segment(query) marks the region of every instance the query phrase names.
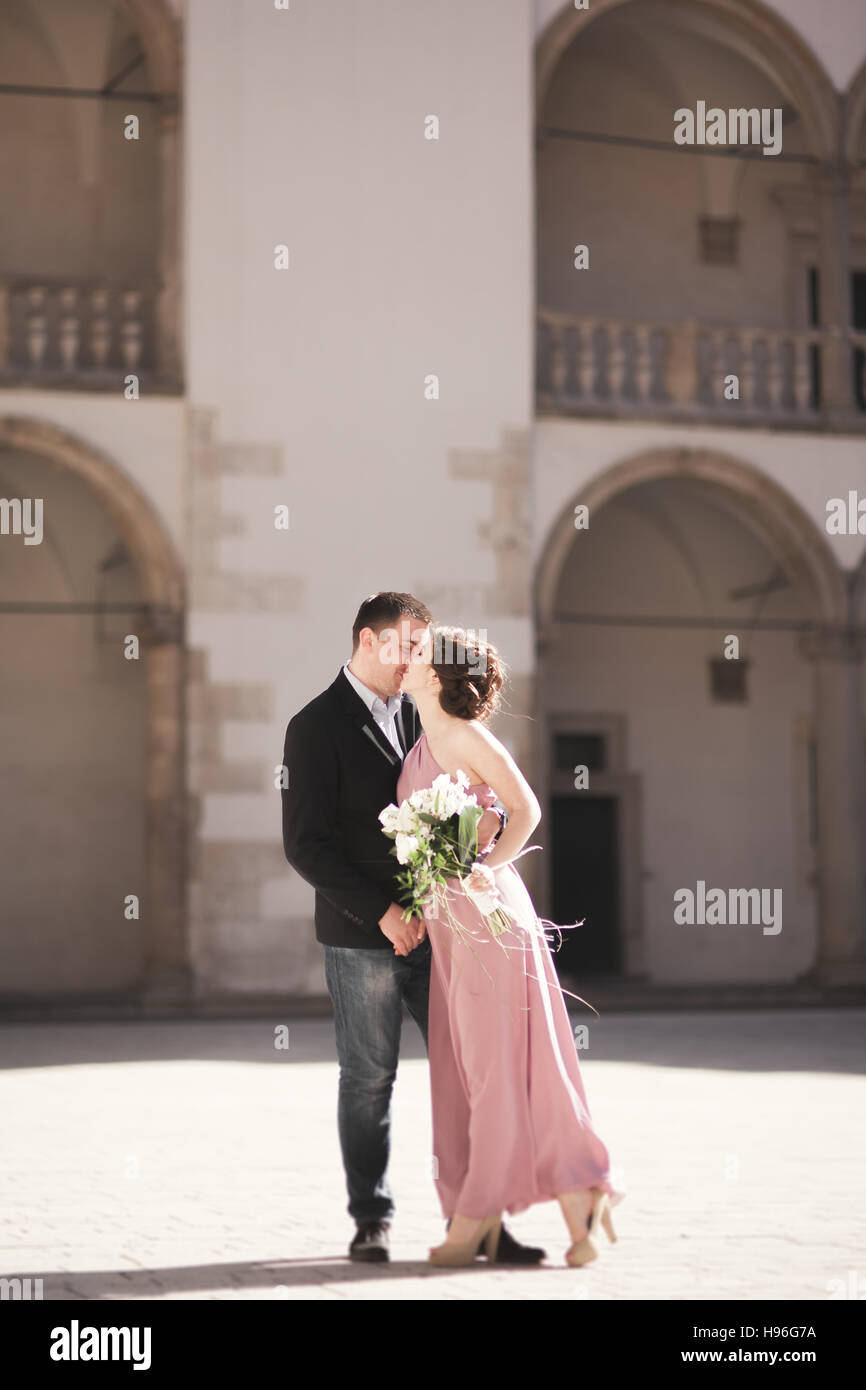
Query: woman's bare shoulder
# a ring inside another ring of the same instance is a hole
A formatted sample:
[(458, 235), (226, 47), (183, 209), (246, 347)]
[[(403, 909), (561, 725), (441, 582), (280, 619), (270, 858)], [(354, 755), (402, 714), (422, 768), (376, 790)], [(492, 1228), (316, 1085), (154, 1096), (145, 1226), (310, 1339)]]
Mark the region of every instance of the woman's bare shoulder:
[(507, 749), (485, 724), (477, 720), (464, 720), (459, 722), (462, 727), (455, 732), (455, 747), (468, 754), (475, 753), (476, 755), (489, 757), (491, 753), (503, 755), (507, 755)]

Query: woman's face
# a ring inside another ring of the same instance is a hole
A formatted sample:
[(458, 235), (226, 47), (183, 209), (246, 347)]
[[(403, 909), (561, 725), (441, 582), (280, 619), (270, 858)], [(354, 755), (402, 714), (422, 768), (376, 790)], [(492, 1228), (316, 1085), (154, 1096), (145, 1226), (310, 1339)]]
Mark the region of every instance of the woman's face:
[(414, 649), (410, 657), (409, 662), (403, 678), (402, 689), (410, 695), (431, 688), (433, 673), (431, 662), (432, 652), (432, 637), (428, 631)]

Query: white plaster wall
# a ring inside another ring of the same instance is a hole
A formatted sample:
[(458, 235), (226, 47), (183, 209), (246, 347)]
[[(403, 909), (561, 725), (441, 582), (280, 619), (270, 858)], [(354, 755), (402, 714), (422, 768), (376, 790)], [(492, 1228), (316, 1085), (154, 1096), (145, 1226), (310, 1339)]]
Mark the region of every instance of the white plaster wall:
[[(425, 583), (489, 584), (495, 576), (492, 554), (477, 543), (476, 523), (490, 514), (490, 485), (450, 478), (449, 450), (498, 447), (504, 427), (527, 427), (531, 419), (533, 342), (531, 38), (527, 5), (444, 0), (433, 8), (390, 0), (372, 6), (296, 4), (287, 12), (225, 0), (190, 0), (187, 6), (187, 328), (189, 397), (193, 406), (217, 409), (220, 440), (281, 445), (286, 463), (282, 480), (222, 481), (223, 506), (243, 517), (244, 532), (221, 543), (221, 561), (228, 570), (298, 574), (304, 583), (303, 610), (295, 615), (192, 611), (191, 644), (207, 648), (214, 679), (273, 682), (278, 715), (251, 738), (276, 763), (289, 716), (333, 679), (348, 653), (351, 623), (361, 598), (378, 587), (423, 590)], [(204, 797), (203, 836), (271, 838), (279, 832), (275, 794)], [(273, 532), (274, 502), (290, 505), (290, 533)], [(288, 244), (292, 268), (282, 273), (272, 267), (275, 243)], [(439, 141), (424, 140), (424, 118), (432, 112), (442, 122)], [(440, 377), (441, 399), (424, 400), (426, 374)]]

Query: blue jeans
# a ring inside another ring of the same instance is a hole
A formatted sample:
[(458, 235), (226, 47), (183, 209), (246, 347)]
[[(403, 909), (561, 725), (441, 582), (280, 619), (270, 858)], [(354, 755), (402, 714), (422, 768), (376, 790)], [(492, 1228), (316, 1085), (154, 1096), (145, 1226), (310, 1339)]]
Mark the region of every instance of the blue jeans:
[(405, 957), (396, 955), (391, 949), (361, 949), (336, 947), (323, 943), (326, 982), (334, 1009), (337, 1052), (339, 1063), (338, 1128), (349, 1198), (348, 1211), (356, 1223), (391, 1220), (395, 1207), (387, 1176), (390, 1147), (391, 1096), (398, 1063), (403, 1001), (418, 1026), (426, 1048), (431, 954), (428, 937)]

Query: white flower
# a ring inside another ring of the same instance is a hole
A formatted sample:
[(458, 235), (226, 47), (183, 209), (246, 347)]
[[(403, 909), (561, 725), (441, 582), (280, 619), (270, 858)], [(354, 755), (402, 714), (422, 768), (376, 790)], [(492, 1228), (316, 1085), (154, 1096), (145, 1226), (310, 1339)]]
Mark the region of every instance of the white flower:
[(400, 805), (396, 821), (396, 828), (399, 832), (410, 833), (414, 831), (416, 824), (416, 811), (408, 801), (403, 801)]
[(396, 839), (397, 859), (400, 864), (406, 864), (411, 856), (419, 849), (419, 843), (417, 837), (413, 835), (397, 832)]
[(434, 780), (432, 790), (435, 796), (435, 803), (433, 812), (439, 819), (446, 820), (452, 816), (460, 813), (465, 806), (478, 804), (475, 795), (468, 796), (466, 790), (469, 784), (465, 773), (458, 771), (458, 781), (454, 782), (448, 774), (442, 774)]
[(404, 800), (399, 806), (389, 805), (380, 813), (379, 819), (386, 834), (418, 834), (421, 824), (418, 819), (418, 808), (414, 807), (409, 800)]
[(397, 827), (397, 820), (399, 813), (399, 808), (394, 804), (390, 804), (381, 811), (378, 817), (382, 825), (385, 832), (393, 832)]

